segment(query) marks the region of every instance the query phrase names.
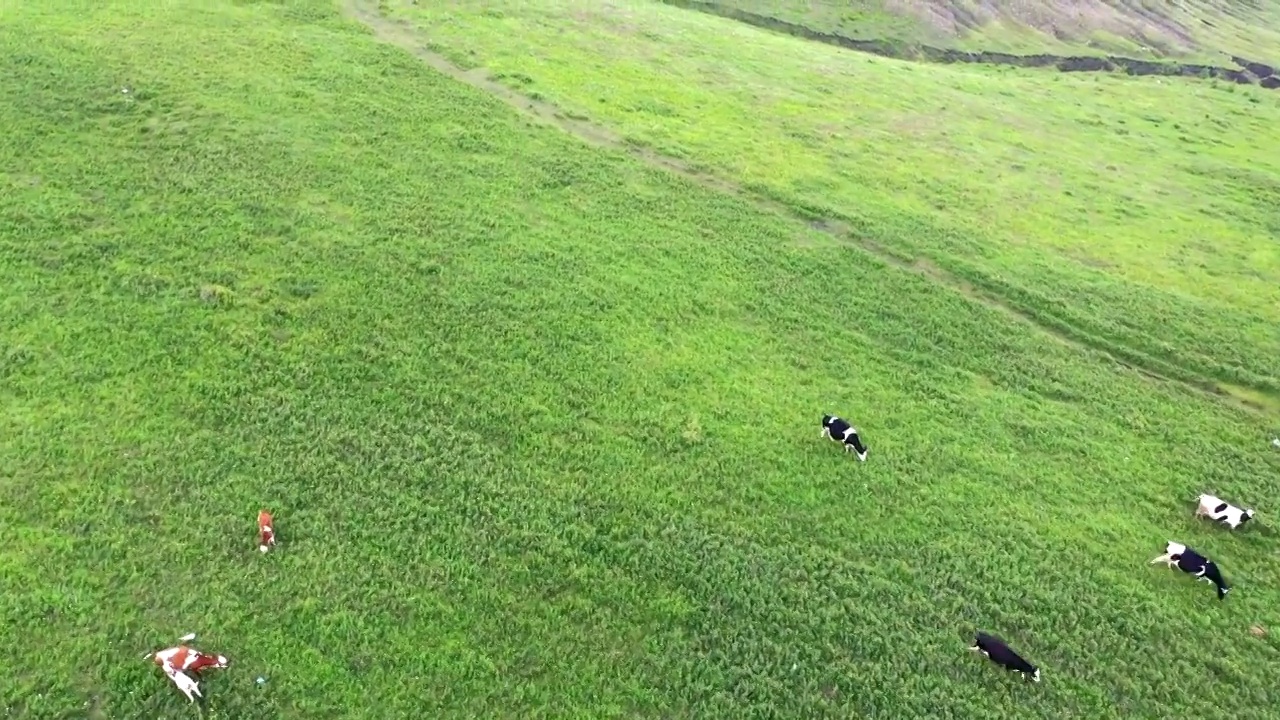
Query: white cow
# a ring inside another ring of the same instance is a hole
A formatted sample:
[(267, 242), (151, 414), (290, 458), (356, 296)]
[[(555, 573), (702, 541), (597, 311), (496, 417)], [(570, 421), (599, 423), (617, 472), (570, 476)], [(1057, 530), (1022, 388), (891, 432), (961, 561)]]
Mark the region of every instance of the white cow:
[(1242, 509), (1232, 505), (1215, 496), (1207, 494), (1201, 494), (1198, 498), (1198, 506), (1195, 513), (1196, 517), (1208, 517), (1212, 520), (1222, 522), (1234, 530), (1252, 518), (1255, 514), (1253, 509)]

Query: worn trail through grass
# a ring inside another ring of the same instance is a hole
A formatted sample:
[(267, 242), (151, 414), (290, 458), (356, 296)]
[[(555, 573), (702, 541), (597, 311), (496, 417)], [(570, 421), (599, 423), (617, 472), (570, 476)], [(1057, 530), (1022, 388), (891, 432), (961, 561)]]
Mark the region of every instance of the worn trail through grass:
[(1258, 394), (1209, 379), (1187, 375), (1172, 377), (1168, 367), (1158, 367), (1128, 353), (1117, 357), (1114, 345), (1103, 344), (1087, 333), (1078, 332), (1068, 323), (1047, 320), (986, 288), (981, 288), (921, 256), (904, 256), (854, 232), (845, 220), (810, 212), (800, 212), (796, 207), (765, 196), (723, 176), (704, 171), (683, 160), (659, 152), (653, 148), (627, 140), (622, 134), (585, 118), (572, 115), (551, 102), (528, 95), (493, 79), (487, 67), (462, 68), (433, 48), (421, 30), (405, 20), (384, 15), (377, 0), (343, 0), (345, 12), (371, 29), (377, 38), (412, 53), (432, 69), (492, 95), (525, 114), (556, 127), (594, 146), (626, 151), (651, 166), (675, 173), (707, 187), (747, 198), (760, 207), (803, 223), (842, 244), (853, 246), (899, 268), (910, 270), (1019, 320), (1070, 346), (1099, 353), (1112, 361), (1136, 370), (1155, 381), (1177, 383), (1221, 398), (1237, 406), (1255, 411), (1268, 411), (1272, 408), (1256, 401)]
[(1280, 97), (1262, 88), (1190, 80), (1146, 81), (1117, 76), (928, 65), (853, 53), (659, 3), (613, 0), (602, 5), (573, 0), (549, 0), (536, 9), (521, 3), (466, 2), (432, 5), (385, 0), (378, 11), (413, 26), (427, 46), (466, 70), (484, 66), (491, 80), (552, 104), (568, 116), (608, 127), (629, 143), (651, 149), (785, 205), (805, 219), (838, 218), (863, 238), (910, 262), (921, 256), (1040, 322), (1147, 371), (1236, 393), (1243, 400), (1280, 410), (1280, 380), (1274, 369), (1280, 257), (1270, 239), (1280, 167), (1262, 148), (1274, 145)]

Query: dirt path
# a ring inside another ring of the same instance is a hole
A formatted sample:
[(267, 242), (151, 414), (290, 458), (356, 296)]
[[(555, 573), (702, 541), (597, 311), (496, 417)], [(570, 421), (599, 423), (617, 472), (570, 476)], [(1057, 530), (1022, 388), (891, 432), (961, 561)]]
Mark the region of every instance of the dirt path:
[(531, 98), (490, 78), (490, 72), (483, 67), (467, 70), (458, 67), (443, 55), (428, 48), (420, 30), (404, 22), (385, 17), (378, 9), (378, 0), (343, 0), (343, 6), (349, 15), (373, 30), (378, 39), (409, 51), (434, 70), (486, 92), (524, 113), (573, 135), (595, 146), (625, 151), (641, 158), (647, 163), (679, 174), (722, 191), (739, 192), (738, 186), (698, 172), (682, 161), (659, 154), (625, 141), (623, 137), (609, 129), (584, 120), (569, 117), (553, 104)]
[[(1230, 56), (1240, 69), (1167, 60), (1147, 60), (1118, 56), (1067, 56), (1045, 53), (1023, 54), (989, 51), (967, 51), (915, 43), (910, 47), (874, 40), (859, 40), (837, 34), (822, 32), (808, 26), (704, 0), (657, 0), (668, 5), (729, 19), (766, 30), (846, 49), (891, 58), (938, 63), (970, 63), (998, 66), (1032, 68), (1052, 67), (1064, 72), (1124, 72), (1135, 77), (1147, 76), (1200, 78), (1205, 77), (1220, 78), (1241, 84), (1258, 84), (1267, 89), (1280, 89), (1280, 79), (1272, 66), (1235, 56)], [(1159, 34), (1163, 34), (1180, 43), (1195, 45), (1194, 38), (1176, 21), (1166, 15), (1142, 12), (1140, 8), (1127, 8), (1136, 12), (1141, 24), (1148, 24)], [(1027, 16), (1022, 21), (1036, 26), (1035, 17)], [(1215, 55), (1223, 55), (1200, 46), (1199, 51)], [(972, 29), (977, 26), (961, 21)], [(1050, 29), (1042, 25), (1041, 31)]]
[(594, 146), (625, 152), (653, 167), (675, 173), (703, 186), (742, 197), (759, 207), (806, 225), (810, 230), (824, 235), (835, 244), (853, 247), (872, 255), (888, 264), (923, 276), (1017, 320), (1071, 347), (1099, 352), (1118, 364), (1135, 370), (1151, 380), (1176, 383), (1215, 396), (1252, 411), (1265, 411), (1265, 407), (1211, 381), (1188, 382), (1172, 378), (1156, 370), (1115, 356), (1113, 352), (1085, 338), (1046, 324), (1000, 297), (972, 285), (925, 258), (906, 260), (869, 240), (857, 237), (847, 223), (837, 218), (816, 219), (801, 216), (792, 208), (753, 192), (730, 180), (701, 172), (680, 160), (628, 142), (616, 132), (586, 120), (569, 117), (553, 104), (532, 98), (494, 80), (486, 67), (463, 70), (443, 55), (430, 49), (421, 30), (405, 22), (386, 17), (378, 9), (379, 0), (341, 0), (346, 14), (371, 29), (378, 39), (406, 50), (440, 73), (490, 94), (528, 116), (558, 128)]

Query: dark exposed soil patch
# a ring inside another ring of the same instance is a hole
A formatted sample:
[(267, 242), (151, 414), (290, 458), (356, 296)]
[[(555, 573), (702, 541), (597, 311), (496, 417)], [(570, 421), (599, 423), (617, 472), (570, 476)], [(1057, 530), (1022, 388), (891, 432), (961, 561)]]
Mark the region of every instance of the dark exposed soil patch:
[(860, 40), (815, 30), (806, 26), (701, 0), (658, 0), (665, 4), (727, 18), (772, 31), (844, 48), (891, 58), (939, 63), (971, 63), (1035, 68), (1054, 67), (1063, 72), (1108, 72), (1121, 71), (1134, 76), (1173, 76), (1218, 78), (1241, 84), (1257, 84), (1269, 89), (1280, 87), (1280, 82), (1271, 66), (1237, 57), (1232, 59), (1244, 69), (1234, 69), (1208, 65), (1150, 61), (1116, 56), (1063, 56), (1048, 54), (1023, 55), (995, 52), (973, 52), (922, 45), (906, 45), (877, 40)]

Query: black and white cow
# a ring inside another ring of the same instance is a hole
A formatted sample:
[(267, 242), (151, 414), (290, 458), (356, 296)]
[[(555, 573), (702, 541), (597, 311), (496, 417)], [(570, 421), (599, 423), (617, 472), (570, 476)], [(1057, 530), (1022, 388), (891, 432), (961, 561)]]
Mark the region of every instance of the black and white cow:
[(822, 421), (822, 429), (820, 437), (826, 437), (843, 443), (846, 451), (852, 450), (856, 452), (860, 461), (865, 461), (868, 449), (862, 443), (856, 429), (847, 422), (838, 417), (830, 415), (824, 415)]
[(1201, 494), (1198, 499), (1198, 506), (1194, 516), (1198, 517), (1205, 516), (1213, 520), (1221, 522), (1234, 530), (1251, 519), (1255, 514), (1252, 509), (1243, 509), (1232, 505), (1215, 496), (1207, 494)]
[(1008, 670), (1022, 673), (1024, 677), (1036, 682), (1040, 682), (1040, 670), (1028, 662), (1008, 646), (1004, 641), (997, 637), (983, 632), (977, 631), (975, 637), (974, 645), (968, 649), (980, 652), (990, 660), (1002, 666)]
[(1194, 550), (1180, 543), (1168, 541), (1165, 554), (1152, 560), (1149, 564), (1154, 564), (1163, 561), (1171, 568), (1177, 567), (1181, 571), (1192, 575), (1197, 579), (1202, 579), (1216, 586), (1219, 599), (1222, 600), (1230, 590), (1222, 576), (1216, 564)]

